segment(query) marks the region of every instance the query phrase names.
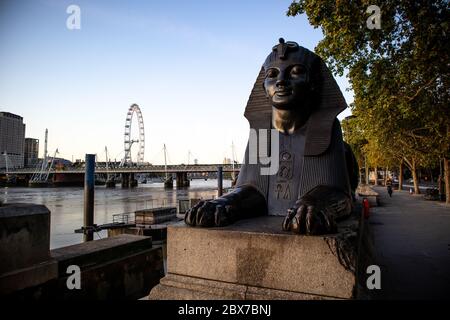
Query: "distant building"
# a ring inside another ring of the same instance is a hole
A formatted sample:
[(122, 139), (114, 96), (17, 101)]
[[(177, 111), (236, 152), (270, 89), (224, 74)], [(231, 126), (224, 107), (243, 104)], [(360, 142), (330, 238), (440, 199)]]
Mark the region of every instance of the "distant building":
[(194, 164), (197, 165), (198, 165), (198, 159), (194, 159)]
[(230, 158), (226, 158), (226, 156), (223, 161), (224, 166), (225, 165), (232, 164), (232, 160)]
[(21, 168), (24, 164), (24, 152), (25, 130), (25, 125), (22, 117), (8, 112), (0, 112), (0, 168), (6, 168), (6, 163), (9, 168)]
[(70, 167), (74, 164), (71, 161), (63, 158), (54, 157), (56, 158), (50, 157), (48, 157), (48, 161), (49, 165), (53, 160), (53, 167), (56, 169), (61, 169), (65, 167)]
[(37, 165), (39, 160), (38, 161), (39, 145), (39, 139), (29, 138), (25, 138), (24, 160), (24, 166), (27, 167), (33, 167)]

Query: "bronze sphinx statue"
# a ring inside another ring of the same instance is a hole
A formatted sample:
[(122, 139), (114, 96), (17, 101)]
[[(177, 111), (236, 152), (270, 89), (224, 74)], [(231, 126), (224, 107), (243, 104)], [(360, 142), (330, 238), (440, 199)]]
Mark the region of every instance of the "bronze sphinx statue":
[[(245, 115), (253, 129), (277, 129), (279, 148), (268, 152), (279, 152), (279, 169), (275, 175), (261, 175), (261, 164), (244, 163), (239, 174), (235, 191), (213, 200), (202, 201), (190, 209), (185, 216), (185, 221), (189, 226), (218, 227), (227, 225), (239, 220), (268, 214), (285, 216), (282, 226), (283, 230), (301, 234), (317, 235), (336, 232), (336, 221), (346, 217), (351, 213), (353, 194), (358, 182), (358, 168), (353, 154), (349, 146), (343, 142), (341, 128), (336, 116), (347, 107), (345, 100), (331, 73), (319, 56), (293, 42), (286, 42), (281, 38), (264, 62), (247, 104)], [(247, 144), (246, 160), (249, 156), (249, 148)]]

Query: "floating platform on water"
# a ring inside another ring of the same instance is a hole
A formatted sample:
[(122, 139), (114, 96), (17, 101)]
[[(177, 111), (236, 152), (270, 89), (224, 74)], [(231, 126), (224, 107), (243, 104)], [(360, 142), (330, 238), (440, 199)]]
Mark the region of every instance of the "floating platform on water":
[(176, 218), (177, 208), (175, 207), (161, 207), (157, 208), (147, 209), (135, 211), (135, 223), (138, 225), (152, 225), (160, 223), (171, 220)]

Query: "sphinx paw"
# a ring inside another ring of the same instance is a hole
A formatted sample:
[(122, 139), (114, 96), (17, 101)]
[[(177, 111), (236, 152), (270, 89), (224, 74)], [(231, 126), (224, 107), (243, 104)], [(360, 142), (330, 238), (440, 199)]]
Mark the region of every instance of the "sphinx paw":
[(336, 232), (337, 228), (333, 216), (327, 214), (324, 210), (320, 210), (312, 205), (300, 204), (300, 206), (289, 209), (287, 214), (283, 222), (282, 227), (284, 231), (292, 232), (297, 234), (316, 235), (331, 233)]
[(209, 227), (218, 227), (225, 226), (232, 223), (231, 217), (232, 217), (233, 210), (232, 206), (212, 200), (213, 201), (201, 201), (196, 205), (192, 208), (187, 211), (185, 217), (185, 223), (192, 226)]

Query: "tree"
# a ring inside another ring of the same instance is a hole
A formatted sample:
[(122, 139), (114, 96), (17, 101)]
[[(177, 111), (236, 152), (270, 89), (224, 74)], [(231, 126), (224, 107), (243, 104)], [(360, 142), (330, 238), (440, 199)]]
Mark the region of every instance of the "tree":
[[(387, 168), (394, 168), (398, 159), (391, 151), (391, 149), (385, 147), (378, 140), (371, 137), (370, 133), (361, 126), (362, 121), (356, 116), (352, 115), (342, 120), (343, 135), (344, 139), (352, 148), (358, 161), (360, 168), (365, 167), (366, 171), (365, 175), (366, 177), (366, 183), (368, 183), (369, 167), (374, 169), (375, 176), (377, 176), (377, 172), (380, 167), (384, 168), (385, 174), (385, 184), (386, 182), (386, 174)], [(375, 182), (377, 185), (377, 180)]]
[[(355, 116), (349, 116), (342, 120), (341, 124), (342, 128), (344, 141), (348, 143), (352, 149), (360, 169), (365, 168), (365, 158), (362, 149), (365, 144), (367, 144), (364, 133), (358, 125), (357, 120)], [(360, 177), (362, 176), (360, 172)]]
[(365, 138), (375, 146), (410, 167), (414, 178), (415, 192), (419, 192), (416, 170), (421, 165), (444, 158), (447, 203), (450, 203), (450, 174), (448, 169), (450, 137), (449, 84), (448, 51), (449, 53), (448, 29), (450, 18), (448, 1), (427, 1), (389, 0), (379, 2), (381, 29), (368, 29), (366, 21), (372, 13), (366, 12), (372, 1), (300, 0), (292, 3), (286, 13), (290, 16), (306, 13), (311, 24), (322, 29), (324, 36), (316, 48), (317, 53), (322, 56), (335, 74), (342, 75), (347, 69), (350, 83), (355, 95), (352, 111)]

